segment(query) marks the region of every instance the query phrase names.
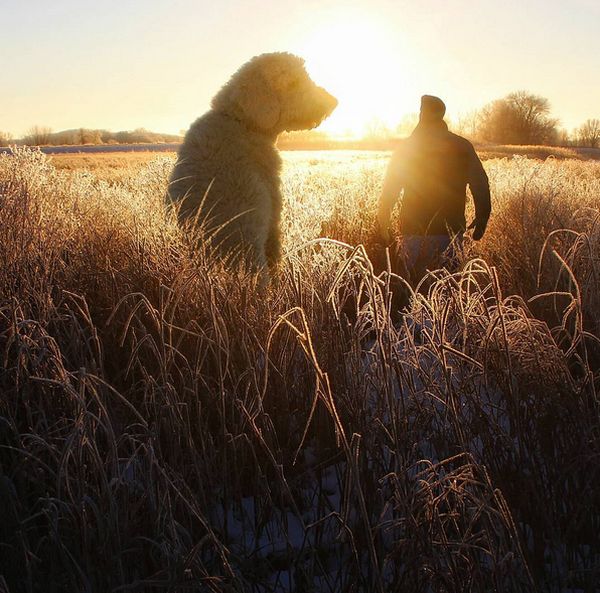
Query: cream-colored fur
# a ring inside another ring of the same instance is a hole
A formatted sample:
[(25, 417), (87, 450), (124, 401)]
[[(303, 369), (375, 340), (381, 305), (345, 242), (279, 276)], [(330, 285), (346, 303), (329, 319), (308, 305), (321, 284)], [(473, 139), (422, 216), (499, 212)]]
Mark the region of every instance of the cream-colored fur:
[(226, 259), (243, 255), (252, 268), (259, 269), (276, 264), (280, 256), (280, 234), (279, 227), (281, 207), (280, 178), (281, 159), (275, 146), (277, 135), (283, 131), (307, 129), (317, 126), (337, 106), (337, 100), (310, 79), (301, 58), (287, 53), (272, 53), (256, 56), (238, 70), (212, 100), (212, 109), (194, 122), (185, 136), (169, 185), (168, 202), (177, 207), (180, 222), (200, 223), (207, 238), (220, 256)]

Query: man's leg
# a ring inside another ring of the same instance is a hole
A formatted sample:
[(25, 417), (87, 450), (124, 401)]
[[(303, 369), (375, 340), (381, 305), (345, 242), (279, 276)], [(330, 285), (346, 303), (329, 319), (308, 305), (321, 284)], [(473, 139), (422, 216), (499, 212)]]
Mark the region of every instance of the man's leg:
[(411, 276), (423, 275), (426, 270), (436, 269), (445, 263), (444, 253), (451, 247), (452, 239), (449, 235), (432, 235), (428, 236), (416, 235), (408, 235), (403, 237), (401, 247), (404, 253), (407, 268)]

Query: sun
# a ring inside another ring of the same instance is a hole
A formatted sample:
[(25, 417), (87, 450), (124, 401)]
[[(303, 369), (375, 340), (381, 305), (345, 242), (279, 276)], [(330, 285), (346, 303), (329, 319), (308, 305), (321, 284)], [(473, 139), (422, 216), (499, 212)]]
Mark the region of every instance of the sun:
[(313, 31), (298, 45), (297, 53), (305, 58), (307, 70), (313, 79), (338, 98), (339, 105), (332, 115), (320, 127), (325, 131), (339, 135), (362, 135), (369, 124), (376, 121), (392, 128), (399, 122), (403, 114), (414, 109), (410, 102), (414, 91), (406, 85), (404, 62), (407, 58), (406, 51), (394, 36), (394, 30), (385, 24), (356, 16), (351, 19), (333, 21)]

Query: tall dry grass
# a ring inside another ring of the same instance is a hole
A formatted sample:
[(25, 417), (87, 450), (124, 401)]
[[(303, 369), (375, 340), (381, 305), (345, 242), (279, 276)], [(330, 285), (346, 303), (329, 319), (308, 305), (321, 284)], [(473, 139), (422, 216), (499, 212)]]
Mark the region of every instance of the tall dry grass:
[[(86, 172), (58, 172), (42, 154), (25, 150), (0, 158), (0, 389), (0, 585), (11, 591), (541, 591), (596, 590), (600, 581), (600, 438), (598, 408), (598, 308), (600, 164), (512, 159), (485, 163), (494, 189), (494, 214), (484, 242), (465, 247), (459, 271), (434, 271), (421, 286), (397, 278), (396, 262), (373, 243), (372, 225), (385, 159), (347, 156), (289, 157), (284, 175), (286, 258), (268, 291), (245, 272), (226, 273), (205, 253), (196, 253), (163, 208), (162, 198), (173, 159), (160, 158), (118, 183), (105, 182)], [(400, 287), (408, 305), (400, 316), (391, 306)], [(316, 240), (325, 230), (330, 240)]]
[[(120, 183), (136, 175), (141, 168), (157, 158), (157, 152), (143, 151), (130, 152), (58, 153), (49, 155), (50, 162), (57, 170), (76, 172), (84, 169), (92, 174), (98, 179), (114, 183)], [(165, 153), (171, 156), (175, 153)]]

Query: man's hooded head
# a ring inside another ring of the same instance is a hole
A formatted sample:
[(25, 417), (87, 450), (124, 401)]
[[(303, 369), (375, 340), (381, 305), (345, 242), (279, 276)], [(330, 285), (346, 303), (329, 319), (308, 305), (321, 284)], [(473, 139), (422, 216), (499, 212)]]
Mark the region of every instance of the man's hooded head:
[(436, 122), (443, 121), (446, 109), (444, 102), (440, 98), (429, 95), (424, 95), (421, 97), (420, 118), (420, 122)]

